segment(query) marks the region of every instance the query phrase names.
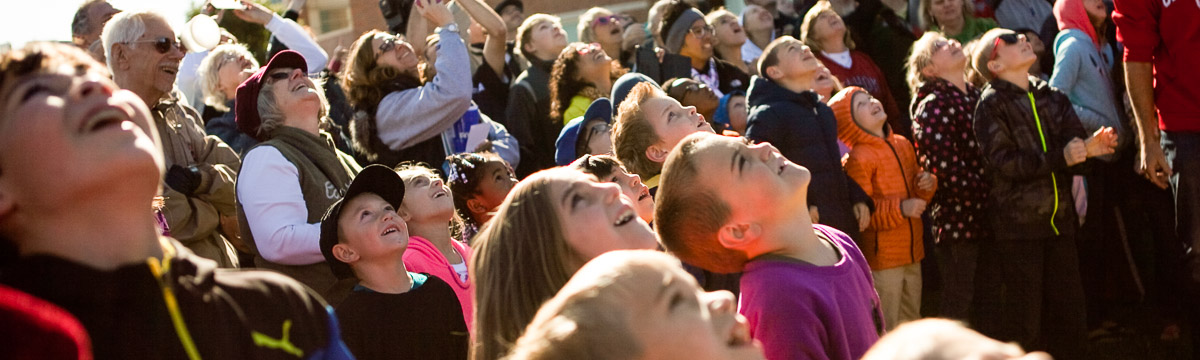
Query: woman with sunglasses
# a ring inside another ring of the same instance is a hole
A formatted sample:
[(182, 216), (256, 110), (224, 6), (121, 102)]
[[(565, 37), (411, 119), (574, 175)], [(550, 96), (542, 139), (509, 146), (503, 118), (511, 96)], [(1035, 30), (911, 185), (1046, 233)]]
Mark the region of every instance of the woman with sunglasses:
[[(351, 121), (351, 130), (354, 145), (362, 163), (381, 164), (391, 167), (405, 161), (425, 162), (439, 168), (448, 154), (445, 145), (457, 139), (447, 139), (447, 133), (453, 133), (456, 123), (463, 119), (470, 108), (473, 90), (468, 52), (444, 0), (416, 0), (415, 8), (420, 14), (410, 28), (427, 29), (427, 22), (438, 26), (437, 32), (440, 38), (437, 50), (437, 60), (434, 64), (438, 75), (426, 84), (421, 83), (418, 68), (420, 53), (408, 42), (394, 35), (375, 30), (369, 31), (358, 38), (351, 47), (342, 83), (350, 103), (356, 111)], [(479, 123), (478, 111), (474, 110), (474, 122)], [(417, 31), (408, 35), (419, 36), (422, 31)]]
[[(628, 58), (623, 52), (622, 47), (624, 36), (624, 25), (620, 16), (607, 9), (599, 7), (593, 7), (579, 17), (578, 34), (579, 41), (585, 43), (598, 43), (605, 53), (620, 61)], [(621, 63), (621, 67), (629, 67), (633, 64)]]
[(606, 96), (611, 90), (613, 79), (622, 75), (623, 70), (607, 54), (599, 44), (572, 43), (563, 49), (552, 68), (550, 83), (551, 110), (550, 117), (554, 123), (565, 123), (584, 114), (593, 100)]

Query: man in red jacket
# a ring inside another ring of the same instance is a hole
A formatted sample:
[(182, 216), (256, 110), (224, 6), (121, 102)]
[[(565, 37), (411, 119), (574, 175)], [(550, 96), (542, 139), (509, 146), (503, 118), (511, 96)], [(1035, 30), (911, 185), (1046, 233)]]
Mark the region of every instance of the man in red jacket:
[[(1200, 73), (1195, 71), (1196, 59), (1200, 57), (1200, 11), (1200, 0), (1116, 0), (1113, 19), (1117, 26), (1117, 37), (1124, 45), (1125, 78), (1139, 131), (1141, 151), (1137, 170), (1164, 190), (1169, 184), (1175, 195), (1176, 229), (1181, 240), (1196, 250), (1200, 250)], [(1196, 251), (1191, 251), (1186, 260), (1186, 269), (1193, 291), (1200, 288), (1200, 256)], [(1200, 351), (1196, 351), (1196, 358), (1200, 359)], [(1198, 299), (1194, 292), (1190, 299)]]

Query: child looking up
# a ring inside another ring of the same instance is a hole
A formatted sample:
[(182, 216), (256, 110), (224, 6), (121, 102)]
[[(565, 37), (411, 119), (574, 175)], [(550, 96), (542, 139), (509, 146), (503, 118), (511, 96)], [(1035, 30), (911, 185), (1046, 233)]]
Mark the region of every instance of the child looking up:
[(552, 297), (583, 264), (604, 252), (621, 249), (654, 249), (658, 247), (657, 239), (647, 224), (638, 217), (631, 200), (622, 195), (618, 185), (598, 182), (594, 177), (569, 168), (556, 168), (534, 174), (517, 184), (496, 215), (478, 234), (470, 267), (475, 287), (475, 317), (473, 353), (476, 359), (496, 359), (506, 353), (532, 319), (541, 304)]
[(496, 210), (517, 182), (513, 168), (495, 153), (489, 152), (457, 154), (447, 158), (447, 181), (454, 199), (454, 206), (463, 222), (462, 239), (464, 243), (470, 244), (471, 240), (481, 227), (492, 218)]
[(742, 272), (739, 312), (749, 320), (751, 336), (762, 342), (767, 359), (859, 359), (878, 338), (884, 326), (869, 267), (861, 252), (847, 235), (832, 228), (813, 224), (807, 210), (807, 190), (812, 176), (805, 168), (791, 162), (769, 144), (750, 145), (735, 138), (704, 134), (694, 134), (684, 139), (666, 162), (660, 194), (656, 200), (656, 227), (667, 249), (684, 261), (714, 272)]
[(653, 83), (638, 83), (619, 105), (612, 134), (615, 154), (628, 169), (642, 178), (650, 188), (652, 194), (656, 191), (658, 176), (668, 153), (683, 137), (695, 132), (706, 132), (713, 133), (713, 129), (702, 115), (692, 106), (684, 107), (676, 100), (670, 97)]
[(844, 166), (846, 171), (872, 198), (876, 206), (869, 225), (862, 235), (863, 251), (871, 268), (887, 325), (889, 330), (902, 323), (920, 318), (921, 290), (922, 282), (920, 261), (924, 258), (922, 215), (936, 188), (936, 178), (918, 166), (913, 145), (904, 138), (893, 133), (887, 123), (887, 116), (881, 103), (861, 88), (852, 86), (832, 97), (830, 104), (838, 119), (839, 137), (851, 148)]
[(745, 137), (759, 143), (766, 142), (776, 146), (788, 160), (804, 165), (812, 174), (814, 184), (807, 198), (812, 221), (830, 226), (857, 239), (860, 233), (869, 224), (872, 199), (843, 171), (837, 136), (836, 120), (830, 108), (819, 101), (816, 93), (812, 91), (820, 64), (809, 48), (794, 38), (784, 36), (772, 42), (760, 59), (759, 68), (764, 77), (756, 78), (748, 95), (751, 110)]
[(353, 277), (359, 281), (354, 290), (336, 309), (344, 328), (342, 336), (353, 353), (360, 359), (384, 359), (392, 357), (429, 359), (467, 359), (468, 334), (454, 290), (443, 280), (425, 273), (408, 272), (402, 259), (410, 242), (407, 224), (397, 212), (406, 198), (425, 194), (407, 194), (404, 183), (394, 171), (382, 165), (367, 166), (351, 183), (343, 198), (330, 207), (322, 221), (320, 246), (327, 263), (335, 274), (342, 279)]
[(506, 360), (611, 358), (616, 359), (721, 359), (736, 360), (763, 359), (761, 346), (750, 338), (745, 318), (736, 313), (736, 301), (729, 292), (704, 292), (680, 266), (677, 259), (657, 251), (639, 250), (619, 250), (600, 255), (582, 267), (558, 293), (541, 308)]
[(571, 166), (583, 172), (595, 176), (602, 182), (616, 183), (620, 186), (623, 194), (633, 201), (639, 217), (649, 224), (653, 223), (653, 212), (654, 200), (649, 191), (648, 187), (642, 183), (639, 176), (628, 172), (618, 159), (610, 155), (587, 155), (575, 161)]
[(1026, 348), (1037, 349), (1043, 346), (1055, 358), (1080, 358), (1085, 328), (1084, 303), (1074, 234), (1078, 225), (1071, 194), (1071, 174), (1081, 172), (1086, 159), (1112, 153), (1117, 141), (1113, 128), (1101, 127), (1090, 138), (1079, 121), (1067, 96), (1026, 72), (1038, 58), (1024, 36), (1005, 29), (993, 29), (983, 35), (972, 60), (974, 69), (989, 82), (984, 88), (975, 113), (975, 131), (991, 182), (991, 223), (996, 239), (980, 249), (978, 312), (984, 315), (976, 323), (981, 332), (1002, 341), (1016, 341)]
[(469, 329), (472, 323), (472, 287), (468, 275), (468, 268), (466, 260), (470, 258), (471, 250), (467, 245), (452, 238), (451, 233), (451, 222), (456, 220), (454, 202), (450, 189), (432, 169), (419, 164), (403, 163), (395, 169), (402, 179), (406, 195), (397, 211), (408, 225), (410, 237), (407, 251), (404, 253), (403, 260), (407, 268), (414, 272), (427, 273), (436, 277), (447, 283), (454, 291), (461, 306), (464, 321)]

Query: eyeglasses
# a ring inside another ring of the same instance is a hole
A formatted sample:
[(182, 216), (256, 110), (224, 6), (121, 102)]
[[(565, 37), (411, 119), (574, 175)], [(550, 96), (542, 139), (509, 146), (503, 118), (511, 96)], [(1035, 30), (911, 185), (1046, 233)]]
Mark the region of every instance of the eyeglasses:
[(177, 39), (163, 36), (153, 40), (139, 40), (126, 42), (127, 44), (146, 43), (153, 43), (156, 51), (160, 54), (164, 54), (168, 52), (173, 48), (177, 49), (181, 52), (186, 52), (182, 43)]
[(383, 42), (378, 46), (379, 53), (376, 55), (386, 53), (396, 48), (398, 39), (390, 36), (383, 39)]
[(989, 57), (989, 61), (993, 61), (996, 57), (998, 48), (1001, 41), (1008, 45), (1012, 45), (1017, 43), (1021, 40), (1025, 38), (1025, 36), (1019, 34), (1013, 33), (1009, 33), (998, 36), (995, 40)]
[(593, 52), (602, 51), (601, 46), (597, 43), (592, 43), (583, 45), (577, 50), (577, 54), (581, 56), (585, 56)]
[(610, 23), (616, 24), (620, 22), (621, 18), (616, 15), (611, 15), (609, 16), (599, 17), (593, 20), (592, 23), (593, 26), (600, 25), (606, 25)]
[(697, 37), (703, 37), (714, 34), (715, 30), (713, 26), (709, 25), (705, 25), (701, 27), (694, 27), (688, 30), (690, 33)]

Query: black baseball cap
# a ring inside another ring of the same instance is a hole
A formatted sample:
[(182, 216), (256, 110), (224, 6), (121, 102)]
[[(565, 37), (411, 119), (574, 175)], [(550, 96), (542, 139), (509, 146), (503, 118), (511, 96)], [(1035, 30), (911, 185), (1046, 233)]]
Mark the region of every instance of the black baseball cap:
[(515, 6), (523, 12), (524, 8), (523, 2), (520, 0), (503, 0), (493, 8), (498, 14), (503, 12), (504, 9), (509, 6)]
[(351, 182), (343, 197), (333, 204), (329, 208), (322, 218), (321, 226), (320, 247), (323, 256), (335, 275), (340, 279), (350, 278), (354, 275), (349, 265), (335, 258), (332, 253), (332, 249), (336, 244), (340, 243), (338, 222), (343, 204), (364, 193), (375, 193), (398, 210), (404, 198), (405, 189), (404, 182), (394, 170), (385, 166), (376, 164), (365, 167)]

